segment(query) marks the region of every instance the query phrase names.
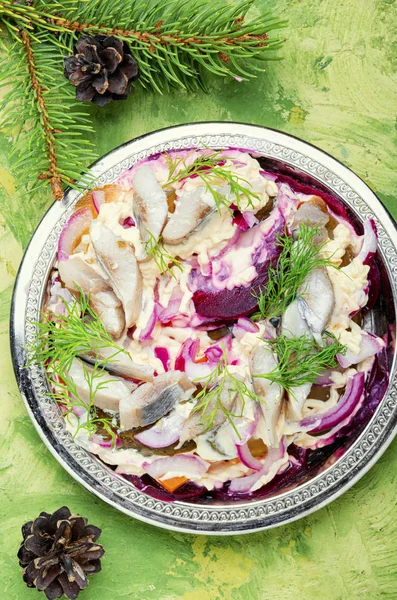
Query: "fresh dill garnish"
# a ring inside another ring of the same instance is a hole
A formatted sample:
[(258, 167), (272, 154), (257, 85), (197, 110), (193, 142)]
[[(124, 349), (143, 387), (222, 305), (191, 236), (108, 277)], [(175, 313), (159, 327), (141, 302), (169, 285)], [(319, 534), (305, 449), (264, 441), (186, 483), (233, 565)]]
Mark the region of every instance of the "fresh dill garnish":
[(326, 331), (323, 335), (321, 347), (313, 338), (305, 335), (298, 337), (288, 337), (284, 333), (273, 339), (263, 341), (277, 357), (278, 363), (274, 369), (268, 373), (254, 375), (255, 378), (263, 378), (279, 385), (290, 395), (294, 396), (293, 389), (304, 384), (313, 384), (321, 373), (327, 369), (332, 369), (339, 365), (337, 358), (338, 353), (344, 355), (348, 349), (331, 333)]
[(223, 163), (230, 158), (223, 154), (223, 150), (214, 151), (210, 150), (208, 153), (198, 156), (191, 164), (187, 164), (187, 159), (197, 151), (195, 149), (187, 154), (184, 158), (174, 158), (169, 154), (164, 155), (169, 171), (169, 177), (163, 188), (167, 187), (189, 177), (197, 176), (202, 180), (205, 185), (206, 189), (212, 196), (218, 211), (224, 206), (229, 210), (231, 202), (221, 191), (214, 186), (221, 184), (228, 184), (230, 188), (230, 194), (235, 198), (234, 202), (238, 209), (242, 211), (241, 202), (241, 196), (247, 201), (247, 207), (253, 207), (253, 199), (259, 200), (259, 195), (255, 193), (251, 190), (251, 183), (243, 177), (231, 172), (230, 167), (226, 167)]
[(161, 237), (157, 240), (150, 231), (148, 231), (149, 239), (145, 244), (146, 253), (152, 258), (162, 274), (168, 271), (176, 280), (176, 275), (169, 266), (171, 263), (181, 271), (183, 271), (183, 266), (181, 261), (174, 257), (167, 251), (161, 238)]
[(37, 329), (35, 341), (27, 348), (30, 356), (29, 363), (34, 361), (49, 365), (56, 365), (65, 372), (69, 369), (74, 358), (86, 353), (99, 352), (104, 348), (113, 348), (115, 353), (106, 359), (107, 363), (112, 362), (119, 353), (127, 353), (124, 349), (114, 342), (110, 335), (105, 329), (99, 317), (90, 306), (90, 298), (79, 287), (79, 295), (70, 302), (63, 299), (65, 310), (65, 315), (42, 314), (42, 319), (38, 322), (31, 322)]
[[(65, 315), (42, 314), (41, 322), (31, 322), (36, 328), (36, 338), (27, 348), (28, 360), (27, 367), (34, 362), (40, 364), (45, 368), (50, 385), (54, 389), (48, 394), (66, 407), (65, 415), (71, 414), (74, 407), (83, 407), (87, 409), (87, 417), (82, 423), (78, 417), (78, 429), (84, 428), (92, 434), (96, 431), (96, 426), (100, 424), (111, 435), (111, 419), (98, 418), (94, 404), (95, 393), (105, 386), (106, 382), (102, 381), (94, 385), (99, 376), (107, 373), (104, 367), (117, 360), (117, 355), (128, 352), (113, 341), (110, 335), (105, 329), (97, 314), (90, 308), (90, 298), (79, 288), (79, 295), (70, 302), (63, 299), (65, 310)], [(74, 383), (68, 374), (74, 359), (85, 354), (100, 354), (101, 349), (110, 349), (115, 350), (109, 356), (100, 358), (100, 365), (95, 365), (91, 368), (84, 368), (84, 373), (90, 392), (90, 399), (88, 403), (80, 399)]]
[[(87, 384), (89, 392), (89, 397), (87, 402), (80, 398), (77, 388), (74, 382), (67, 372), (60, 370), (56, 365), (54, 370), (49, 373), (49, 380), (55, 391), (51, 393), (51, 397), (61, 404), (64, 411), (63, 415), (73, 426), (73, 423), (70, 418), (73, 414), (74, 420), (78, 422), (72, 438), (76, 438), (80, 430), (86, 430), (90, 440), (97, 431), (99, 427), (112, 441), (112, 445), (115, 446), (117, 438), (114, 430), (117, 425), (113, 424), (113, 418), (98, 416), (98, 412), (95, 402), (95, 396), (101, 389), (106, 389), (108, 384), (111, 380), (103, 381), (103, 375), (107, 374), (102, 365), (95, 365), (91, 368), (87, 365), (83, 364), (83, 368), (84, 378)], [(76, 408), (80, 408), (88, 411), (84, 414), (84, 418), (77, 416), (76, 412)]]
[(323, 257), (320, 253), (326, 242), (316, 242), (315, 239), (319, 232), (320, 227), (308, 224), (301, 224), (295, 238), (289, 235), (286, 231), (282, 234), (276, 236), (277, 245), (282, 249), (274, 266), (271, 264), (268, 270), (268, 280), (266, 286), (262, 287), (255, 295), (258, 302), (258, 311), (251, 317), (255, 320), (266, 318), (268, 319), (280, 316), (294, 300), (297, 296), (298, 291), (304, 280), (314, 269), (328, 266), (336, 268), (330, 259)]
[[(245, 382), (241, 380), (232, 373), (228, 367), (227, 362), (227, 356), (223, 343), (222, 345), (223, 354), (217, 366), (204, 378), (193, 380), (202, 384), (202, 388), (195, 398), (196, 404), (192, 412), (200, 412), (202, 422), (205, 427), (206, 431), (210, 431), (213, 426), (215, 418), (219, 410), (221, 410), (239, 438), (241, 437), (234, 423), (233, 419), (242, 417), (244, 412), (245, 402), (247, 398), (259, 403), (262, 399), (250, 389)], [(226, 406), (222, 400), (225, 389), (230, 398), (237, 393), (240, 397), (242, 404), (240, 414), (235, 414)]]

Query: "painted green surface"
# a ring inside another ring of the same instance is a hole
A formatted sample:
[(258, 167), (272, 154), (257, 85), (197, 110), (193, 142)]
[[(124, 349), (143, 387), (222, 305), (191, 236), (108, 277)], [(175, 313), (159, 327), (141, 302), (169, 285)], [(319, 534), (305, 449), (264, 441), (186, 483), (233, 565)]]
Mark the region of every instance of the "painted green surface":
[[(25, 411), (14, 380), (8, 348), (8, 315), (12, 286), (23, 249), (46, 204), (31, 206), (25, 197), (23, 207), (13, 196), (14, 181), (7, 169), (7, 141), (0, 135), (0, 374), (1, 396), (0, 439), (0, 598), (7, 600), (38, 598), (37, 592), (24, 587), (15, 555), (20, 541), (20, 525), (43, 510), (51, 511), (65, 504), (103, 528), (102, 540), (107, 550), (101, 571), (80, 598), (87, 600), (285, 600), (393, 600), (397, 599), (397, 440), (391, 446), (379, 462), (356, 486), (333, 504), (296, 523), (267, 532), (233, 538), (209, 538), (171, 533), (134, 521), (109, 507), (84, 490), (61, 468), (39, 438)], [(281, 129), (318, 145), (352, 168), (370, 185), (397, 218), (397, 205), (394, 199), (397, 181), (397, 80), (396, 1), (387, 0), (258, 0), (254, 12), (264, 5), (290, 21), (283, 62), (274, 62), (254, 84), (212, 80), (210, 95), (175, 93), (161, 96), (136, 91), (128, 101), (94, 111), (99, 155), (134, 137), (154, 129), (178, 123), (212, 119), (243, 121)]]

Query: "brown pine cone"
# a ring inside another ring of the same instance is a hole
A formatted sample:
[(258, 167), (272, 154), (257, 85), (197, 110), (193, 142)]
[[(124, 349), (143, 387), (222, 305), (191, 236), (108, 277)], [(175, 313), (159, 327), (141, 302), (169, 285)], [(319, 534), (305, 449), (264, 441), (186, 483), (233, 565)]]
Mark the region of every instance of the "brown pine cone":
[(88, 523), (87, 519), (72, 514), (67, 507), (62, 507), (52, 514), (43, 512), (33, 521), (27, 522), (22, 528), (23, 541), (18, 552), (19, 563), (23, 568), (23, 578), (28, 587), (34, 587), (43, 592), (49, 600), (60, 598), (63, 594), (71, 600), (76, 599), (82, 589), (86, 588), (88, 584), (86, 574), (95, 573), (101, 570), (100, 559), (104, 553), (103, 545), (96, 543), (102, 530)]
[(131, 82), (138, 78), (138, 66), (126, 42), (112, 36), (97, 35), (97, 36), (84, 35), (78, 40), (74, 49), (75, 55), (64, 59), (64, 75), (76, 88), (76, 99), (80, 101), (91, 101), (100, 106), (104, 106), (112, 100), (122, 100), (128, 97), (131, 87)]

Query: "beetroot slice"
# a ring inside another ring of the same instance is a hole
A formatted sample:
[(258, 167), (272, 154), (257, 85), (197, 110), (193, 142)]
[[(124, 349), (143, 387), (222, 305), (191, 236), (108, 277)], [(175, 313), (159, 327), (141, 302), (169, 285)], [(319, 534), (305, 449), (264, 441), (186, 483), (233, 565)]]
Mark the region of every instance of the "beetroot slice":
[[(270, 261), (269, 260), (257, 266), (258, 276), (247, 286), (237, 287), (231, 290), (211, 290), (204, 280), (202, 283), (205, 284), (193, 294), (193, 300), (197, 314), (212, 320), (234, 320), (240, 317), (249, 315), (253, 313), (257, 306), (257, 301), (255, 297), (261, 287), (265, 286), (268, 280), (268, 272)], [(276, 253), (272, 253), (274, 258)]]
[(189, 481), (184, 484), (172, 493), (161, 487), (153, 478), (146, 474), (141, 477), (134, 475), (124, 474), (123, 477), (127, 480), (134, 484), (136, 488), (154, 498), (160, 500), (167, 502), (171, 502), (179, 500), (190, 500), (205, 495), (207, 492), (206, 488), (197, 485)]
[[(195, 290), (193, 294), (193, 302), (198, 315), (214, 322), (235, 320), (240, 317), (252, 314), (257, 306), (256, 296), (261, 288), (267, 285), (268, 277), (268, 270), (271, 263), (275, 264), (280, 253), (280, 248), (275, 237), (283, 232), (285, 220), (280, 214), (268, 234), (263, 240), (260, 246), (255, 249), (252, 258), (252, 264), (256, 266), (257, 276), (248, 285), (236, 287), (230, 290), (226, 289), (220, 290), (215, 288), (210, 277), (202, 274), (199, 267), (193, 269), (190, 277), (191, 289)], [(246, 247), (253, 238), (255, 229), (261, 227), (257, 225), (249, 230), (241, 233), (238, 243)], [(266, 255), (262, 262), (257, 262), (254, 257)]]

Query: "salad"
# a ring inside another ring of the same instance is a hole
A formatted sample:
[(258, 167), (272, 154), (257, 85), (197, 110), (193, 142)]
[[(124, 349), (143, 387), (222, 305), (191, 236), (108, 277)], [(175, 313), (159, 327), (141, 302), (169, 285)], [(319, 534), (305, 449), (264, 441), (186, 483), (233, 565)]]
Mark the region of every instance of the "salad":
[(30, 349), (31, 359), (45, 365), (52, 397), (58, 403), (75, 441), (145, 492), (163, 500), (209, 501), (215, 499), (239, 500), (262, 497), (293, 486), (319, 472), (337, 458), (367, 422), (385, 392), (388, 383), (386, 352), (388, 341), (369, 331), (363, 318), (378, 300), (377, 231), (372, 219), (357, 225), (337, 199), (288, 175), (264, 170), (260, 158), (238, 149), (215, 150), (204, 148), (159, 154), (137, 163), (114, 183), (87, 193), (77, 204), (60, 237), (56, 263), (51, 274), (35, 344)]

